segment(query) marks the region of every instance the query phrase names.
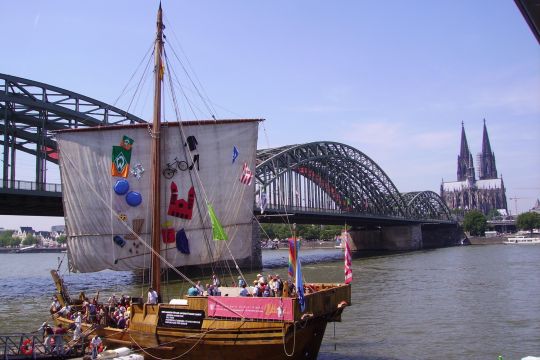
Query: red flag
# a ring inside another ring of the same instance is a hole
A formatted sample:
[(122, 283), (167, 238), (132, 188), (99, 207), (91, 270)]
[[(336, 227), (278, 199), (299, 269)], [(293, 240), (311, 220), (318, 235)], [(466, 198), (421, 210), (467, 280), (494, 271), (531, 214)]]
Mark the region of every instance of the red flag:
[[(353, 278), (351, 262), (351, 252), (349, 244), (349, 240), (350, 236), (345, 236), (343, 240), (345, 244), (344, 260), (344, 264), (345, 282), (347, 284), (351, 283)], [(349, 234), (345, 232), (347, 235)]]

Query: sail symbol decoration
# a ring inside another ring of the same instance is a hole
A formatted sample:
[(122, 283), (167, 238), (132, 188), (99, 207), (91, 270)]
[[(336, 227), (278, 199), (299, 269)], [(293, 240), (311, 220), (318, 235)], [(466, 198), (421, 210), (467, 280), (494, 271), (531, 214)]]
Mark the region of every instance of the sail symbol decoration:
[(192, 218), (193, 207), (195, 200), (195, 191), (193, 185), (188, 192), (188, 202), (184, 199), (178, 199), (178, 188), (175, 182), (172, 182), (170, 187), (171, 189), (171, 196), (168, 210), (167, 214), (176, 217), (188, 220)]
[(244, 162), (242, 170), (242, 174), (239, 181), (246, 185), (250, 186), (252, 181), (253, 175), (253, 173), (249, 168), (246, 162)]

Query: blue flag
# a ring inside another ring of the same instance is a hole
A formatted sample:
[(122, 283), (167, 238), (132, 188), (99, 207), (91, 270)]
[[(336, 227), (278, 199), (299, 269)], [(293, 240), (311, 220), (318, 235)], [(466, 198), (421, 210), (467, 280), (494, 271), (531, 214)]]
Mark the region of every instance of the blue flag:
[(239, 152), (237, 148), (235, 147), (237, 146), (233, 146), (232, 162), (234, 165), (234, 163), (238, 157), (239, 156)]
[(305, 300), (304, 293), (302, 276), (300, 259), (301, 258), (297, 257), (296, 266), (296, 289), (301, 312), (305, 312)]

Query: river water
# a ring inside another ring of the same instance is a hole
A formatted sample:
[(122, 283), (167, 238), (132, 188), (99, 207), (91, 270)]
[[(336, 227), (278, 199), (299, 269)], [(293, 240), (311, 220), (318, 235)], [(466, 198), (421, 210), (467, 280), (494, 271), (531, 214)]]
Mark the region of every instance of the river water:
[[(345, 310), (342, 322), (328, 325), (319, 358), (325, 360), (350, 359), (379, 360), (410, 359), (496, 359), (500, 354), (506, 360), (523, 358), (528, 355), (540, 356), (540, 246), (517, 246), (491, 245), (448, 248), (380, 256), (356, 257), (353, 262), (352, 306)], [(0, 333), (28, 332), (36, 330), (46, 319), (54, 288), (48, 270), (57, 267), (59, 254), (0, 254)], [(104, 271), (92, 274), (66, 274), (65, 278), (72, 294), (76, 295), (80, 289), (93, 289), (86, 294), (93, 295), (95, 290), (101, 289), (102, 298), (114, 293), (119, 294), (144, 295), (144, 288), (136, 284), (136, 279), (131, 273)], [(303, 272), (307, 282), (344, 281), (341, 250), (327, 249), (323, 250), (302, 250)], [(262, 252), (266, 272), (286, 274), (287, 251), (270, 250)], [(176, 283), (166, 288), (164, 296), (177, 296), (188, 287), (184, 284)], [(247, 278), (255, 276), (248, 273)]]

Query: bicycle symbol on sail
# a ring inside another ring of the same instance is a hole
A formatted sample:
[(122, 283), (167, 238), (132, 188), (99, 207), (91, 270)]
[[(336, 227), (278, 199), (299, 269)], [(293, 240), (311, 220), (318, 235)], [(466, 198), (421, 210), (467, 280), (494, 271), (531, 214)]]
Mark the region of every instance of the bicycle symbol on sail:
[(170, 179), (175, 175), (178, 170), (184, 171), (188, 169), (189, 166), (187, 162), (183, 160), (179, 160), (175, 157), (174, 161), (166, 164), (166, 168), (162, 171), (163, 176), (168, 179)]
[(199, 171), (199, 154), (195, 154), (193, 157), (193, 161), (190, 166), (187, 162), (183, 160), (179, 160), (175, 157), (174, 161), (166, 164), (166, 168), (162, 172), (165, 178), (170, 179), (176, 174), (178, 170), (182, 171), (191, 170), (196, 166)]

